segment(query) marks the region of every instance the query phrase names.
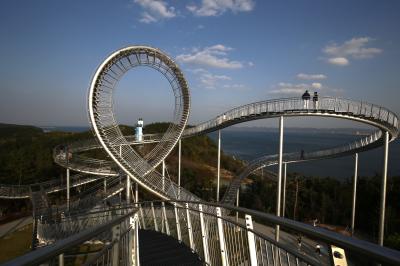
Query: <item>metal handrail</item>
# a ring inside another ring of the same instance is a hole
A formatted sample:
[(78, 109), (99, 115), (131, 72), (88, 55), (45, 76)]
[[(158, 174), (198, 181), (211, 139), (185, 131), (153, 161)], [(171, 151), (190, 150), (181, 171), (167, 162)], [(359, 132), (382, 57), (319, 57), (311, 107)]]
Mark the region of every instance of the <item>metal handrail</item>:
[(39, 249), (28, 253), (2, 264), (2, 266), (12, 266), (16, 265), (31, 266), (38, 265), (52, 259), (56, 256), (73, 247), (93, 238), (102, 233), (108, 231), (112, 227), (120, 223), (129, 217), (130, 217), (138, 210), (135, 210), (124, 215), (116, 218), (110, 221), (92, 228), (90, 228), (64, 239), (60, 240), (53, 244)]
[[(354, 252), (360, 254), (376, 259), (378, 261), (396, 265), (400, 265), (400, 251), (395, 250), (388, 248), (369, 242), (345, 236), (322, 228), (316, 227), (286, 218), (273, 215), (254, 210), (241, 207), (237, 207), (230, 205), (211, 202), (183, 201), (163, 201), (170, 203), (184, 203), (195, 204), (199, 204), (222, 208), (234, 212), (244, 213), (273, 224), (281, 226), (324, 241), (338, 246)], [(152, 201), (155, 202), (163, 202), (161, 201)], [(140, 202), (139, 204), (143, 203), (147, 202)]]

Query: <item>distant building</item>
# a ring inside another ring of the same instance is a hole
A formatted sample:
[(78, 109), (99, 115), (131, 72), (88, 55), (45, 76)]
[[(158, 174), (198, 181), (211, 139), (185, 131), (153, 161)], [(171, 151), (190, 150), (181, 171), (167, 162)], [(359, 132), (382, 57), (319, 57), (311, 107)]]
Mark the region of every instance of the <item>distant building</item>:
[(139, 142), (143, 141), (143, 119), (141, 118), (139, 118), (135, 129), (135, 137), (136, 141), (140, 141)]

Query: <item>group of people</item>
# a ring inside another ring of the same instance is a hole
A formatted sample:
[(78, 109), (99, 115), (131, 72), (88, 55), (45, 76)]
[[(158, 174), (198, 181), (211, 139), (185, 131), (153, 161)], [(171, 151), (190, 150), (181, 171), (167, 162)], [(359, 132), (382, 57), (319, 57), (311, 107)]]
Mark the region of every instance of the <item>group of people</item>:
[[(309, 109), (309, 104), (311, 97), (311, 96), (307, 89), (304, 94), (302, 96), (303, 104), (303, 108), (305, 109)], [(312, 98), (313, 102), (313, 107), (316, 111), (318, 108), (318, 93), (316, 92), (314, 92), (314, 94)]]

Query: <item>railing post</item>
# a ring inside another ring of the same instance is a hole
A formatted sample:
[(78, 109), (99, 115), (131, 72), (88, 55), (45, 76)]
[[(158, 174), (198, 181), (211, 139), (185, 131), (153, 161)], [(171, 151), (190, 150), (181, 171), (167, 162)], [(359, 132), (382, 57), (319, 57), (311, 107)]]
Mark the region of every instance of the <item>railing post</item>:
[(352, 210), (351, 229), (351, 235), (355, 234), (354, 233), (355, 219), (356, 199), (357, 182), (358, 172), (358, 153), (356, 153), (355, 156), (354, 177), (353, 175), (353, 189), (352, 206)]
[(388, 160), (389, 138), (389, 133), (385, 130), (384, 137), (384, 161), (382, 177), (381, 190), (380, 210), (379, 231), (379, 245), (383, 247), (384, 237), (385, 214), (386, 196), (387, 173)]
[(219, 198), (220, 182), (220, 163), (221, 145), (221, 130), (218, 130), (218, 154), (217, 171), (217, 191), (216, 202), (219, 202)]
[(207, 265), (210, 264), (208, 246), (208, 241), (205, 227), (203, 210), (201, 204), (199, 204), (199, 211), (200, 225), (202, 238), (204, 257), (204, 261)]
[(130, 192), (131, 183), (130, 180), (130, 176), (128, 175), (126, 175), (126, 201), (128, 205), (131, 201)]
[(165, 203), (163, 201), (162, 203), (162, 208), (163, 214), (165, 221), (165, 226), (167, 235), (170, 235), (170, 233), (168, 221), (166, 213)]
[(256, 249), (255, 244), (254, 233), (252, 232), (253, 228), (252, 216), (246, 214), (245, 216), (247, 233), (249, 249), (250, 259), (251, 265), (254, 266), (258, 265), (257, 260)]
[(59, 262), (58, 266), (59, 265), (60, 266), (64, 266), (64, 254), (63, 253), (58, 256)]
[(178, 211), (176, 206), (176, 202), (174, 202), (174, 207), (175, 219), (176, 223), (177, 237), (179, 242), (183, 241), (182, 240), (181, 233), (180, 223), (179, 220)]
[(128, 259), (128, 265), (139, 265), (139, 249), (138, 230), (138, 226), (139, 218), (137, 213), (135, 213), (133, 217), (130, 217), (130, 221), (131, 231), (129, 236), (128, 245)]
[(151, 207), (153, 218), (155, 231), (158, 231), (158, 227), (157, 223), (156, 218), (154, 207), (154, 205), (152, 201), (151, 203)]
[(118, 266), (119, 264), (119, 246), (120, 230), (120, 226), (119, 224), (113, 227), (112, 228), (112, 241), (113, 241), (117, 240), (113, 246), (111, 251), (112, 253), (111, 265), (114, 266)]
[(193, 234), (192, 230), (190, 214), (189, 209), (189, 205), (187, 202), (185, 205), (186, 209), (187, 223), (188, 232), (189, 238), (189, 242), (191, 250), (194, 250)]
[(135, 202), (138, 203), (139, 201), (139, 193), (138, 188), (138, 184), (136, 181), (135, 186)]
[[(239, 207), (239, 201), (240, 187), (237, 189), (236, 200), (236, 207)], [(237, 210), (236, 212), (236, 223), (238, 223), (238, 220), (239, 216), (238, 218), (239, 214)]]
[(146, 229), (145, 219), (144, 218), (143, 209), (140, 203), (139, 208), (140, 215), (142, 219), (143, 229)]
[(225, 246), (224, 232), (221, 216), (221, 211), (220, 207), (216, 207), (217, 217), (217, 223), (219, 240), (221, 255), (222, 266), (227, 266), (229, 265), (228, 256)]

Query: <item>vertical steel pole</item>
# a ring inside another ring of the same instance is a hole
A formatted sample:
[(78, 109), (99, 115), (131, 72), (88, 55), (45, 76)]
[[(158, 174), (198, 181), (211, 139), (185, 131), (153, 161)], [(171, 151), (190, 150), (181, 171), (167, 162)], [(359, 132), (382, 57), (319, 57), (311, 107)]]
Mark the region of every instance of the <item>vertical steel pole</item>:
[(381, 191), (380, 211), (379, 230), (379, 245), (383, 246), (384, 236), (385, 211), (386, 199), (386, 194), (387, 174), (388, 157), (389, 141), (389, 133), (386, 131), (384, 134), (384, 161), (382, 178)]
[(69, 168), (67, 168), (66, 173), (66, 177), (67, 181), (66, 179), (67, 195), (67, 208), (69, 211), (70, 205), (70, 172)]
[(138, 188), (138, 184), (136, 181), (135, 186), (135, 202), (138, 203), (139, 201), (139, 195)]
[(151, 207), (152, 213), (154, 224), (155, 231), (158, 231), (158, 226), (155, 213), (153, 202), (151, 202)]
[[(236, 207), (239, 207), (239, 200), (240, 186), (237, 190), (236, 199)], [(238, 213), (236, 210), (236, 223), (238, 223)]]
[(64, 254), (63, 253), (58, 256), (59, 262), (59, 266), (64, 266)]
[[(276, 212), (276, 216), (280, 217), (281, 215), (281, 198), (282, 178), (282, 167), (283, 147), (283, 116), (280, 116), (279, 121), (279, 157), (278, 176), (277, 193)], [(276, 225), (275, 232), (275, 240), (279, 242), (279, 232), (280, 228), (279, 225)]]
[(107, 192), (107, 183), (106, 176), (103, 181), (104, 191), (105, 195)]
[(175, 201), (174, 203), (174, 207), (175, 219), (176, 223), (177, 237), (179, 242), (183, 241), (182, 240), (181, 233), (181, 231), (180, 225), (178, 212)]
[(180, 195), (181, 179), (181, 139), (179, 139), (178, 146), (178, 199), (180, 199)]
[(162, 190), (165, 191), (165, 160), (163, 160), (162, 163)]
[(218, 154), (217, 171), (217, 192), (216, 201), (219, 202), (219, 198), (220, 182), (220, 162), (221, 144), (221, 130), (218, 130)]
[(208, 242), (206, 230), (205, 226), (204, 217), (202, 206), (203, 205), (199, 204), (199, 214), (200, 224), (202, 239), (203, 247), (204, 261), (208, 266), (210, 263), (208, 247)]
[(119, 247), (120, 233), (120, 229), (119, 225), (115, 225), (117, 226), (112, 227), (112, 239), (113, 241), (117, 240), (113, 246), (112, 247), (112, 261), (111, 265), (114, 266), (118, 266), (119, 264)]
[(257, 266), (258, 264), (256, 249), (255, 242), (254, 233), (252, 232), (253, 228), (252, 216), (246, 214), (245, 217), (247, 233), (248, 243), (249, 252), (250, 258), (250, 262), (252, 266)]
[(166, 203), (162, 202), (162, 210), (165, 221), (166, 234), (169, 235), (170, 235), (170, 232), (168, 220), (166, 211), (165, 204)]
[(191, 220), (189, 208), (189, 204), (187, 203), (185, 203), (186, 211), (187, 225), (189, 240), (190, 249), (194, 251), (195, 250), (193, 238), (193, 230), (191, 224)]
[(285, 213), (286, 199), (286, 187), (287, 171), (287, 163), (284, 163), (283, 166), (283, 184), (282, 201), (282, 217), (285, 217)]
[(130, 192), (131, 184), (129, 175), (126, 175), (126, 201), (128, 205), (131, 201)]
[(224, 266), (228, 266), (229, 264), (227, 251), (225, 245), (225, 241), (224, 230), (222, 220), (220, 217), (221, 217), (221, 211), (220, 207), (216, 207), (217, 217), (217, 224), (219, 240), (221, 256), (222, 265)]
[(356, 201), (357, 182), (358, 172), (358, 153), (356, 153), (355, 156), (354, 174), (353, 179), (353, 189), (352, 206), (352, 210), (351, 229), (351, 235), (355, 234), (354, 233), (355, 219)]

